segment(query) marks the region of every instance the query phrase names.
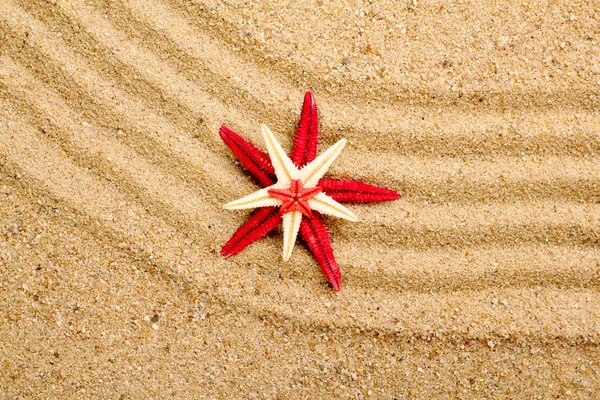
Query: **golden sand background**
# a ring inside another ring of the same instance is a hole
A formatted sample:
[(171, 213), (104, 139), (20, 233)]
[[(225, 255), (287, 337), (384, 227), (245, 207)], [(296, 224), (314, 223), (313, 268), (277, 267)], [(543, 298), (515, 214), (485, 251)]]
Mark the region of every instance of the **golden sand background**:
[[(75, 0), (1, 0), (0, 7), (0, 393), (2, 398), (100, 398), (104, 399), (191, 398), (592, 398), (600, 389), (600, 43), (598, 2), (347, 1)], [(320, 109), (321, 151), (343, 136), (350, 142), (330, 171), (332, 176), (346, 176), (399, 190), (404, 199), (388, 204), (351, 206), (360, 223), (326, 218), (344, 281), (343, 291), (335, 294), (304, 245), (298, 245), (290, 262), (281, 263), (281, 233), (273, 233), (232, 259), (223, 260), (217, 252), (249, 213), (222, 210), (220, 205), (257, 188), (217, 136), (222, 122), (263, 148), (258, 124), (267, 123), (285, 147), (289, 148), (305, 90), (314, 91)]]

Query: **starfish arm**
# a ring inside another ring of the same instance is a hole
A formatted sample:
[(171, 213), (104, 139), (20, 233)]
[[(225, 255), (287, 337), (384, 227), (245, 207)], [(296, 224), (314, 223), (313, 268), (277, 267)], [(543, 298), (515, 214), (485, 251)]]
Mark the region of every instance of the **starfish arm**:
[(273, 186), (264, 188), (248, 195), (242, 198), (235, 200), (224, 205), (223, 208), (228, 210), (243, 209), (264, 207), (273, 206), (278, 206), (282, 204), (281, 200), (278, 199), (271, 196), (268, 192)]
[(358, 221), (358, 219), (354, 213), (325, 194), (323, 193), (319, 193), (314, 197), (308, 200), (308, 202), (312, 210), (317, 211), (323, 214), (326, 214), (345, 219), (354, 222)]
[(304, 189), (302, 194), (301, 194), (300, 198), (304, 200), (307, 200), (313, 197), (317, 194), (323, 191), (321, 187), (314, 187), (312, 188), (308, 188)]
[(249, 142), (245, 140), (240, 136), (222, 124), (219, 133), (221, 138), (239, 160), (258, 181), (264, 186), (271, 186), (276, 180), (276, 178), (273, 166), (267, 154), (266, 154)]
[(287, 213), (282, 216), (283, 222), (283, 233), (284, 237), (283, 248), (283, 260), (288, 261), (292, 253), (293, 248), (295, 244), (300, 225), (302, 218), (302, 213), (298, 211), (293, 211), (288, 213)]
[(300, 227), (300, 233), (304, 241), (306, 242), (325, 275), (335, 290), (339, 291), (342, 285), (341, 274), (334, 257), (333, 250), (331, 246), (327, 228), (315, 212), (311, 218), (303, 218)]
[(294, 202), (286, 202), (288, 203), (283, 203), (279, 210), (280, 214), (283, 215), (290, 212), (298, 208), (296, 207)]
[(293, 199), (294, 197), (294, 193), (289, 189), (269, 189), (268, 193), (273, 197), (283, 200)]
[(312, 210), (307, 200), (300, 199), (297, 201), (297, 205), (296, 207), (298, 211), (310, 218), (312, 215)]
[(285, 185), (289, 184), (293, 179), (297, 179), (298, 171), (294, 164), (287, 155), (271, 131), (266, 125), (262, 124), (261, 127), (266, 146), (274, 168), (278, 183)]
[(346, 139), (341, 139), (323, 153), (300, 170), (300, 174), (299, 176), (305, 187), (314, 187), (326, 172), (335, 159), (339, 156), (346, 143)]
[(290, 154), (290, 158), (298, 168), (302, 167), (311, 161), (315, 159), (318, 141), (318, 112), (314, 95), (310, 92), (306, 92), (299, 124), (295, 134), (293, 151)]
[(385, 188), (357, 181), (351, 180), (325, 179), (321, 179), (318, 184), (326, 194), (336, 201), (341, 202), (361, 203), (362, 202), (378, 202), (398, 200), (402, 197), (395, 191)]
[(221, 250), (220, 254), (226, 258), (236, 255), (246, 247), (255, 241), (263, 237), (278, 226), (283, 221), (276, 207), (266, 207), (259, 209), (252, 213), (250, 217), (234, 234)]

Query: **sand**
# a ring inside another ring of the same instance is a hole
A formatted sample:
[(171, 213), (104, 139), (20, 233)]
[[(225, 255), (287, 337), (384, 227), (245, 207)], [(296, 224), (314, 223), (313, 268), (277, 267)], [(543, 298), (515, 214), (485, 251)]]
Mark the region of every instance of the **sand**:
[[(600, 390), (600, 16), (594, 2), (568, 2), (300, 1), (293, 2), (184, 0), (4, 0), (0, 1), (0, 395), (1, 399), (194, 399), (259, 398), (270, 399), (593, 398)], [(314, 92), (320, 112), (320, 151), (345, 136), (349, 144), (329, 171), (331, 177), (350, 177), (397, 190), (404, 197), (397, 202), (350, 206), (359, 223), (325, 217), (345, 285), (339, 294), (331, 289), (306, 246), (299, 242), (289, 263), (282, 263), (280, 229), (228, 260), (217, 252), (250, 213), (222, 210), (221, 205), (258, 188), (217, 135), (223, 123), (264, 149), (258, 124), (268, 124), (286, 149), (290, 148), (304, 93)]]

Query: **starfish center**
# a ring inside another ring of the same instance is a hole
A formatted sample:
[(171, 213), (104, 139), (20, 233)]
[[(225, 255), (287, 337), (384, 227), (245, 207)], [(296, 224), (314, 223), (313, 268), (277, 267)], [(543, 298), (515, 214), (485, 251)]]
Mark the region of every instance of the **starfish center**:
[(308, 188), (303, 187), (302, 180), (296, 179), (291, 181), (290, 188), (286, 189), (272, 189), (268, 190), (268, 194), (283, 201), (279, 211), (281, 215), (294, 211), (299, 211), (308, 217), (312, 217), (312, 210), (308, 202), (308, 200), (312, 198), (322, 191), (322, 188), (317, 186)]

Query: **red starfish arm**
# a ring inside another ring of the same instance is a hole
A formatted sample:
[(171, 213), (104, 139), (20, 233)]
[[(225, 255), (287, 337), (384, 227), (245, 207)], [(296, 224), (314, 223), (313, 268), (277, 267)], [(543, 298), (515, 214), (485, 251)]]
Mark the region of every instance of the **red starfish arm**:
[(341, 274), (334, 257), (333, 250), (331, 246), (327, 229), (316, 212), (313, 212), (312, 218), (302, 218), (300, 229), (300, 233), (312, 252), (315, 258), (318, 262), (325, 275), (335, 290), (339, 291), (342, 285)]
[(289, 189), (272, 189), (268, 190), (268, 192), (271, 196), (286, 201), (284, 200), (293, 199), (294, 197), (294, 193)]
[(273, 166), (268, 155), (222, 124), (219, 132), (220, 136), (227, 146), (231, 149), (234, 154), (256, 179), (264, 186), (269, 186), (275, 183), (276, 179)]
[(284, 202), (280, 207), (279, 211), (280, 215), (283, 215), (284, 214), (295, 210), (298, 209), (297, 204), (293, 201), (289, 201), (291, 202)]
[(322, 191), (322, 188), (317, 186), (318, 187), (306, 188), (305, 188), (300, 196), (301, 199), (306, 200), (307, 200), (313, 197)]
[(386, 188), (380, 187), (357, 181), (351, 180), (325, 179), (321, 179), (317, 185), (322, 188), (324, 192), (338, 202), (350, 202), (354, 203), (361, 202), (377, 202), (397, 200), (401, 197), (397, 192)]
[(248, 220), (239, 228), (221, 250), (220, 254), (226, 258), (230, 257), (237, 254), (250, 244), (263, 237), (280, 224), (283, 221), (276, 207), (265, 207), (259, 209), (252, 213)]
[(294, 146), (290, 155), (291, 159), (298, 168), (302, 167), (316, 158), (318, 139), (318, 113), (316, 103), (314, 96), (310, 91), (305, 94), (300, 121), (294, 139)]
[(310, 218), (311, 216), (312, 218), (312, 210), (309, 204), (306, 200), (300, 199), (298, 199), (296, 208), (303, 214)]

